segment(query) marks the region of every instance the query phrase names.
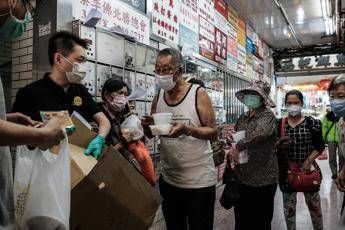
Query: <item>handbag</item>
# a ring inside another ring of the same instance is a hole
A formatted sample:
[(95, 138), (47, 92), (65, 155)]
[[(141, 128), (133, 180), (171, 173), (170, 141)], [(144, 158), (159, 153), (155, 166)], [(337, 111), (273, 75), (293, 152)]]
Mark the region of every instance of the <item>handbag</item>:
[(220, 203), (223, 208), (227, 210), (233, 207), (237, 201), (240, 197), (240, 195), (237, 184), (237, 180), (233, 170), (231, 168), (227, 163), (223, 176), (223, 184), (225, 184), (225, 186), (222, 194), (219, 200)]
[(297, 191), (300, 192), (310, 191), (317, 190), (320, 188), (322, 178), (320, 173), (319, 172), (317, 164), (314, 160), (313, 165), (315, 169), (309, 174), (303, 172), (303, 171), (298, 164), (292, 161), (288, 161), (288, 181), (290, 186)]
[[(301, 192), (317, 190), (320, 188), (322, 177), (318, 166), (316, 162), (314, 161), (312, 165), (313, 165), (315, 169), (310, 173), (308, 174), (304, 172), (303, 171), (297, 163), (292, 161), (288, 161), (288, 172), (287, 179), (290, 187), (295, 190), (299, 192)], [(285, 126), (287, 119), (288, 118), (283, 118), (281, 124), (281, 137), (284, 138), (285, 136)]]
[(223, 163), (225, 159), (225, 150), (226, 144), (217, 138), (212, 140), (211, 141), (211, 146), (213, 153), (213, 157), (214, 163), (216, 167)]

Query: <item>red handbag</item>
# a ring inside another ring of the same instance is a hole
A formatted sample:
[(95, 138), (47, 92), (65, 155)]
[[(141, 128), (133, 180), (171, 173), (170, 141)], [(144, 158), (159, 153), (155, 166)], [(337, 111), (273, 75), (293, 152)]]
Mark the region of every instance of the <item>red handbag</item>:
[(315, 161), (314, 160), (313, 165), (315, 169), (309, 174), (308, 174), (304, 172), (303, 171), (298, 164), (292, 161), (289, 161), (288, 164), (288, 177), (287, 177), (289, 184), (291, 187), (293, 189), (300, 192), (308, 191), (319, 190), (321, 183), (322, 178), (317, 165)]
[[(301, 192), (319, 190), (321, 183), (322, 177), (317, 164), (315, 161), (313, 162), (314, 170), (309, 173), (310, 174), (305, 173), (297, 163), (292, 161), (288, 161), (288, 174), (287, 178), (288, 182), (292, 189), (297, 190), (295, 191)], [(281, 127), (281, 138), (285, 137), (285, 126), (287, 119), (283, 117)]]

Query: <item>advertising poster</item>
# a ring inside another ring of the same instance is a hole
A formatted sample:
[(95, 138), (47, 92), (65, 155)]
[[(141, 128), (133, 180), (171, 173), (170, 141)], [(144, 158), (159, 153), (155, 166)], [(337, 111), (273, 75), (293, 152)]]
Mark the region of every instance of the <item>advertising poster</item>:
[(228, 8), (228, 21), (235, 27), (237, 27), (238, 23), (238, 15), (236, 11), (230, 6)]
[(237, 40), (239, 44), (243, 47), (246, 47), (246, 25), (244, 21), (238, 18), (237, 33)]
[(226, 61), (227, 57), (227, 35), (217, 28), (215, 28), (215, 60), (220, 63), (225, 65), (226, 64), (228, 63)]
[(200, 19), (199, 24), (199, 34), (211, 41), (215, 42), (215, 28), (213, 24), (208, 21), (204, 18), (200, 16), (199, 19)]
[(124, 3), (117, 0), (101, 0), (95, 1), (83, 0), (78, 1), (72, 1), (73, 11), (73, 17), (84, 22), (96, 10), (102, 14), (102, 18), (97, 24), (96, 26), (105, 29), (109, 29), (113, 27), (120, 27), (122, 31), (126, 34), (135, 38), (139, 42), (148, 45), (150, 44), (149, 38), (150, 32), (150, 25), (149, 18), (133, 9)]
[(182, 24), (180, 24), (180, 29), (179, 44), (182, 48), (182, 55), (185, 56), (191, 56), (193, 52), (198, 53), (199, 53), (199, 38), (198, 34), (193, 31), (187, 27)]
[(146, 14), (146, 0), (120, 0), (123, 2), (139, 11), (140, 11), (145, 14)]
[(225, 18), (227, 19), (228, 17), (228, 5), (226, 1), (224, 0), (215, 0), (214, 5), (215, 10), (219, 13)]
[(190, 29), (196, 33), (198, 33), (199, 21), (198, 11), (198, 7), (197, 0), (180, 0), (180, 16), (179, 23)]
[(214, 55), (215, 45), (214, 41), (212, 41), (208, 39), (200, 34), (199, 37), (199, 54), (211, 60), (214, 60)]
[(203, 17), (204, 18), (209, 22), (213, 24), (214, 24), (215, 19), (214, 18), (215, 11), (214, 6), (214, 1), (212, 0), (198, 0), (198, 6), (199, 16)]
[(175, 0), (163, 0), (165, 1), (159, 0), (152, 0), (153, 4), (152, 19), (152, 33), (173, 43), (178, 44), (179, 30), (179, 1)]
[(254, 50), (252, 40), (248, 37), (246, 39), (246, 52), (252, 54), (253, 54), (253, 48)]
[(253, 66), (253, 56), (252, 54), (248, 54), (247, 52), (246, 57), (246, 77), (249, 77), (247, 78), (253, 79), (254, 75)]
[(237, 58), (238, 61), (237, 66), (237, 72), (245, 76), (246, 74), (246, 53), (245, 49), (242, 45), (238, 44), (237, 47), (237, 55), (238, 53)]

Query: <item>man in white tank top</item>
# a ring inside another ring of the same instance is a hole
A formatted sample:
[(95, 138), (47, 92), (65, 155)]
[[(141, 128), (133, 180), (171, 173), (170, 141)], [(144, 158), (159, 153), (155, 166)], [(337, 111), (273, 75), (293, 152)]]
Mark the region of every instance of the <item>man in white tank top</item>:
[[(179, 51), (168, 48), (159, 52), (157, 57), (155, 69), (157, 83), (161, 89), (155, 97), (152, 104), (151, 114), (167, 112), (173, 113), (173, 126), (168, 136), (160, 136), (161, 142), (160, 150), (162, 167), (162, 174), (160, 178), (160, 191), (163, 198), (162, 208), (168, 230), (213, 230), (213, 221), (215, 197), (216, 171), (213, 160), (213, 156), (211, 146), (209, 140), (217, 135), (216, 123), (211, 101), (205, 89), (197, 85), (193, 85), (185, 82), (182, 77), (183, 71), (183, 60)], [(152, 123), (152, 118), (147, 117), (142, 121), (148, 137), (150, 132), (147, 126)]]

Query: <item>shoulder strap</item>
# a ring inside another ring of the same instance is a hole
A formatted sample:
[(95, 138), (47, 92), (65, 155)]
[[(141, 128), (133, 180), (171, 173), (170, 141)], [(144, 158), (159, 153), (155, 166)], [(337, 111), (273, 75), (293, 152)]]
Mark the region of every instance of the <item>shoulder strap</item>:
[(284, 138), (286, 134), (285, 126), (287, 121), (287, 119), (285, 116), (283, 119), (282, 117), (281, 124), (281, 138)]
[(336, 122), (332, 122), (331, 126), (329, 127), (325, 134), (325, 138), (327, 142), (327, 137), (333, 127), (335, 123)]

